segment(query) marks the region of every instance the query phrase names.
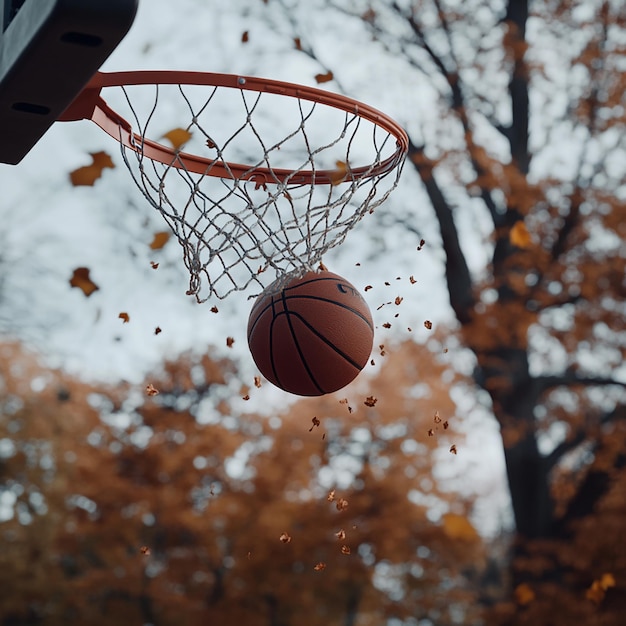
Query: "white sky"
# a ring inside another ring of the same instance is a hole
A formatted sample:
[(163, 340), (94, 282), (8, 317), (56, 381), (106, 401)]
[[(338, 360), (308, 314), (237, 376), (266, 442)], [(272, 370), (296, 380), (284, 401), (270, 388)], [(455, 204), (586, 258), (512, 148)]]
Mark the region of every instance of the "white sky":
[[(220, 314), (210, 313), (211, 302), (200, 306), (186, 294), (187, 281), (179, 250), (173, 239), (162, 252), (151, 252), (148, 246), (154, 233), (165, 228), (160, 216), (139, 195), (125, 170), (116, 143), (89, 122), (55, 124), (19, 166), (0, 165), (0, 215), (5, 225), (0, 234), (0, 245), (5, 263), (0, 269), (5, 279), (0, 302), (0, 324), (43, 351), (52, 363), (88, 378), (138, 381), (165, 356), (214, 344), (225, 354), (239, 358), (245, 379), (255, 372), (246, 345), (246, 322), (251, 303), (235, 292), (225, 301), (216, 301)], [(275, 11), (273, 29), (259, 15), (273, 9), (258, 0), (227, 2), (212, 0), (143, 0), (131, 32), (102, 68), (106, 71), (136, 69), (185, 69), (258, 75), (312, 85), (321, 67), (295, 51), (284, 16)], [(388, 320), (386, 309), (375, 311), (381, 303), (402, 296), (401, 327), (412, 326), (416, 341), (428, 337), (422, 323), (427, 318), (437, 325), (453, 321), (447, 298), (437, 226), (421, 186), (410, 166), (406, 168), (399, 187), (377, 212), (386, 218), (407, 213), (426, 241), (425, 249), (417, 253), (418, 236), (399, 227), (381, 229), (373, 217), (366, 216), (341, 248), (324, 260), (327, 266), (362, 289), (368, 283), (375, 287), (365, 295), (379, 325)], [(404, 125), (412, 122), (417, 111), (423, 111), (423, 123), (427, 123), (432, 90), (424, 80), (366, 47), (367, 41), (352, 42), (358, 31), (338, 38), (321, 13), (311, 10), (309, 28), (323, 61), (333, 68), (349, 95), (386, 111)], [(478, 452), (476, 476), (491, 477), (485, 489), (505, 494), (501, 447), (496, 427), (483, 429), (469, 441)], [(88, 152), (107, 151), (118, 164), (91, 187), (71, 187), (68, 173), (89, 162)], [(75, 267), (87, 266), (100, 289), (88, 298), (67, 283)], [(479, 241), (485, 236), (475, 214), (468, 212), (460, 225)], [(485, 250), (477, 245), (468, 249), (469, 262), (476, 270), (485, 263)], [(123, 325), (117, 314), (127, 311), (131, 322)], [(376, 344), (387, 338), (390, 332), (380, 328)], [(231, 352), (224, 346), (228, 335), (236, 340)], [(249, 31), (249, 44), (241, 43), (242, 32)], [(505, 495), (491, 503), (501, 510)], [(151, 270), (150, 260), (160, 262), (159, 270)], [(409, 276), (417, 278), (417, 285), (410, 285)], [(324, 87), (337, 89), (332, 81)]]

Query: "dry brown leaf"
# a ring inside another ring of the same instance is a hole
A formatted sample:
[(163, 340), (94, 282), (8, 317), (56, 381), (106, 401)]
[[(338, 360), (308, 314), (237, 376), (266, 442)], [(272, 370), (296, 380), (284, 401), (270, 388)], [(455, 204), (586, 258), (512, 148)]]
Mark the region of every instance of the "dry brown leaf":
[(147, 395), (150, 396), (154, 396), (159, 394), (159, 391), (151, 384), (153, 383), (149, 383), (146, 387), (145, 390)]
[(149, 247), (154, 250), (162, 249), (170, 238), (170, 233), (167, 231), (161, 231), (163, 232), (158, 232), (154, 234), (153, 239)]
[(432, 322), (428, 320), (424, 321), (424, 323), (425, 329), (431, 330), (433, 326)]
[(91, 153), (92, 161), (90, 165), (79, 168), (70, 173), (70, 179), (73, 186), (93, 186), (96, 180), (100, 178), (105, 168), (114, 168), (115, 166), (110, 156), (106, 152), (102, 152)]
[(365, 399), (364, 404), (369, 407), (373, 407), (375, 406), (377, 402), (377, 398), (373, 396), (369, 396)]
[(280, 535), (280, 538), (279, 538), (282, 543), (290, 543), (292, 539), (290, 535), (288, 533), (284, 532)]
[(343, 511), (347, 509), (349, 505), (348, 501), (344, 498), (340, 498), (336, 503), (336, 507), (338, 511)]
[(86, 297), (87, 297), (100, 288), (90, 279), (90, 270), (85, 267), (79, 267), (74, 270), (72, 277), (69, 282), (71, 286), (80, 289)]
[(322, 571), (326, 569), (326, 564), (323, 562), (318, 562), (314, 567), (313, 569), (316, 571)]
[(332, 81), (334, 77), (333, 72), (329, 71), (325, 73), (318, 73), (315, 77), (316, 83), (320, 84)]
[(164, 134), (163, 138), (168, 140), (176, 151), (180, 150), (182, 146), (186, 143), (191, 139), (192, 135), (188, 130), (180, 128), (175, 128)]
[(125, 312), (120, 312), (118, 316), (120, 320), (121, 319), (122, 319), (124, 324), (129, 323), (130, 319), (129, 314)]
[(346, 180), (349, 171), (347, 163), (340, 161), (336, 161), (336, 169), (329, 173), (330, 180), (332, 185), (335, 186), (340, 184)]

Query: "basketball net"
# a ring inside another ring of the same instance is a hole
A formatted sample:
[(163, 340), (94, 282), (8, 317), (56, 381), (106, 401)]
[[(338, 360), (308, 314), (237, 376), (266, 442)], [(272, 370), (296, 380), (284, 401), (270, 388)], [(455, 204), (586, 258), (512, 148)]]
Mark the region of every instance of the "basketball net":
[[(405, 132), (382, 113), (338, 95), (342, 109), (324, 91), (303, 87), (285, 92), (284, 83), (238, 78), (237, 86), (159, 83), (98, 85), (98, 93), (104, 87), (100, 108), (119, 117), (119, 139), (124, 162), (145, 199), (161, 214), (182, 247), (185, 266), (189, 273), (188, 293), (203, 303), (211, 297), (223, 298), (235, 291), (265, 286), (277, 280), (277, 289), (286, 281), (316, 268), (325, 253), (340, 243), (363, 216), (374, 211), (397, 186), (406, 153), (406, 143), (400, 135)], [(166, 158), (154, 156), (153, 147), (168, 146)]]

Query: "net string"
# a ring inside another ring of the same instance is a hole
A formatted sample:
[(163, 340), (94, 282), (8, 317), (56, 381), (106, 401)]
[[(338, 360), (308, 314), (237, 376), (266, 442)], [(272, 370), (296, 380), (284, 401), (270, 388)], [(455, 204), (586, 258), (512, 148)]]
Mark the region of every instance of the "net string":
[[(222, 299), (235, 291), (252, 291), (251, 297), (271, 283), (278, 288), (285, 282), (318, 266), (326, 252), (344, 241), (349, 231), (366, 215), (383, 203), (398, 184), (403, 162), (384, 174), (371, 174), (396, 148), (396, 139), (390, 132), (360, 117), (357, 112), (332, 110), (332, 124), (328, 112), (331, 106), (289, 97), (290, 113), (276, 112), (273, 94), (239, 91), (241, 111), (233, 111), (232, 97), (227, 106), (228, 119), (239, 117), (230, 128), (221, 129), (220, 122), (226, 112), (216, 104), (225, 88), (213, 87), (198, 100), (190, 85), (173, 85), (165, 96), (167, 85), (152, 85), (138, 94), (138, 87), (119, 87), (122, 97), (141, 138), (131, 150), (120, 143), (124, 162), (141, 194), (160, 213), (182, 248), (183, 260), (189, 274), (188, 293), (201, 303), (213, 297)], [(176, 155), (169, 165), (145, 157), (143, 137), (163, 137), (169, 128), (183, 128), (195, 141), (192, 151), (185, 145), (185, 152), (211, 153), (205, 174), (218, 165), (226, 169), (228, 177), (217, 177), (190, 172)], [(301, 184), (297, 175), (304, 169), (314, 173), (331, 170), (335, 177), (331, 184)], [(244, 175), (237, 177), (228, 163), (252, 163)], [(352, 174), (351, 166), (370, 164), (358, 177)], [(283, 180), (276, 174), (277, 168), (294, 170)], [(267, 168), (269, 175), (255, 175), (259, 167)], [(163, 103), (178, 100), (164, 112)], [(280, 123), (270, 123), (266, 120), (278, 117)], [(182, 114), (187, 121), (178, 125)]]

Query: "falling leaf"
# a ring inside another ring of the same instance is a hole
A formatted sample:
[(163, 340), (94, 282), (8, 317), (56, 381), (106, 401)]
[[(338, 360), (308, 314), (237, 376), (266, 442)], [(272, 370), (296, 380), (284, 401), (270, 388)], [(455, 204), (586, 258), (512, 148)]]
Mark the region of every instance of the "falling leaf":
[(245, 394), (247, 395), (242, 396), (242, 400), (247, 401), (251, 400), (250, 399), (250, 395), (249, 394)]
[(159, 266), (159, 263), (152, 261), (150, 262), (152, 269), (157, 270)]
[(74, 270), (72, 277), (69, 282), (71, 286), (82, 290), (85, 296), (87, 297), (100, 288), (90, 279), (90, 270), (85, 267), (79, 267)]
[(316, 571), (322, 571), (326, 569), (326, 564), (323, 562), (318, 562), (314, 567), (313, 569)]
[(212, 139), (208, 138), (207, 138), (206, 142), (206, 146), (211, 149), (215, 149), (217, 146), (217, 145)]
[(402, 303), (403, 299), (402, 297), (398, 296), (395, 300), (395, 305), (399, 306)]
[(115, 166), (110, 156), (106, 152), (102, 152), (91, 153), (92, 161), (90, 165), (79, 168), (70, 173), (70, 179), (73, 186), (93, 186), (96, 180), (100, 178), (105, 168), (114, 168)]
[(424, 239), (421, 239), (419, 244), (417, 248), (418, 251), (421, 251), (426, 243)]
[(294, 45), (297, 50), (301, 51), (302, 49), (302, 45), (301, 40), (299, 37), (295, 37), (293, 41), (294, 41)]
[(162, 249), (170, 238), (170, 232), (165, 231), (155, 233), (152, 241), (149, 246), (153, 250)]
[(255, 376), (254, 379), (254, 384), (256, 388), (260, 388), (262, 385), (261, 379), (259, 376)]
[(387, 329), (391, 328), (391, 324), (388, 322), (385, 323), (384, 322), (382, 326)]
[(514, 592), (515, 598), (518, 604), (522, 606), (525, 606), (531, 603), (535, 598), (535, 594), (531, 587), (526, 583), (521, 583), (515, 588)]
[(315, 77), (316, 83), (320, 84), (332, 81), (334, 77), (333, 72), (329, 71), (325, 73), (318, 73)]
[(427, 320), (425, 321), (424, 322), (424, 327), (429, 330), (431, 330), (433, 326), (431, 321)]
[(448, 421), (444, 421), (443, 424), (444, 431), (445, 430), (447, 430), (449, 426), (449, 425)]
[(342, 545), (341, 549), (341, 553), (345, 555), (350, 555), (351, 553), (350, 547), (346, 545)]
[(441, 423), (442, 419), (441, 418), (438, 410), (436, 410), (434, 416), (433, 420), (436, 424)]
[(219, 311), (217, 307), (218, 306), (215, 306), (211, 307), (210, 311), (213, 313), (218, 313)]
[(330, 491), (327, 497), (328, 502), (333, 502), (335, 498), (335, 493), (336, 493), (335, 489), (334, 489)]
[(335, 534), (338, 540), (344, 540), (346, 536), (345, 530), (343, 528), (336, 533)]
[(377, 398), (373, 396), (369, 396), (365, 399), (364, 404), (369, 407), (373, 407), (375, 406), (377, 402)]
[(279, 538), (282, 543), (290, 543), (292, 539), (290, 535), (288, 533), (284, 532), (280, 535), (280, 538)]
[(226, 340), (226, 344), (228, 348), (232, 348), (235, 342), (235, 339), (232, 337), (227, 337)]
[(524, 222), (520, 220), (515, 223), (511, 229), (509, 235), (509, 240), (512, 245), (521, 248), (529, 248), (532, 243), (532, 239)]
[(448, 537), (453, 540), (470, 541), (474, 541), (478, 538), (478, 534), (476, 530), (469, 520), (465, 516), (452, 513), (447, 513), (442, 516), (443, 526), (443, 530)]
[(148, 396), (154, 396), (159, 394), (159, 392), (150, 382), (146, 387), (145, 391)]
[(456, 455), (457, 453), (457, 449), (455, 444), (452, 444), (449, 450), (449, 452)]
[(180, 150), (183, 145), (191, 139), (192, 135), (188, 130), (180, 128), (175, 128), (164, 134), (163, 138), (168, 140), (176, 151)]
[(616, 582), (614, 576), (610, 573), (604, 573), (600, 579), (594, 580), (591, 586), (586, 590), (586, 598), (597, 605), (601, 604), (605, 596), (608, 589), (615, 586)]
[(411, 284), (415, 284), (417, 282), (413, 275), (412, 274), (409, 278)]
[(347, 500), (343, 498), (341, 498), (336, 502), (336, 507), (338, 511), (343, 511), (347, 509), (349, 505)]
[(312, 419), (312, 425), (310, 429), (309, 428), (309, 432), (312, 432), (312, 430), (320, 425), (320, 421), (315, 415)]
[(244, 31), (242, 34), (241, 38), (241, 42), (244, 43), (248, 43), (249, 39), (249, 31)]
[(366, 292), (372, 289), (374, 287), (371, 285), (367, 285), (364, 289), (365, 293)]
[(149, 556), (151, 553), (150, 549), (146, 546), (142, 546), (140, 549), (141, 553), (144, 555)]
[(346, 163), (342, 161), (336, 161), (336, 169), (332, 171), (329, 175), (332, 185), (335, 186), (340, 184), (345, 181), (348, 175), (348, 167)]
[(124, 312), (120, 312), (118, 316), (119, 319), (122, 319), (124, 324), (129, 323), (130, 319), (128, 313)]
[(159, 327), (156, 327), (154, 333), (156, 335), (160, 334), (162, 331), (163, 330)]

